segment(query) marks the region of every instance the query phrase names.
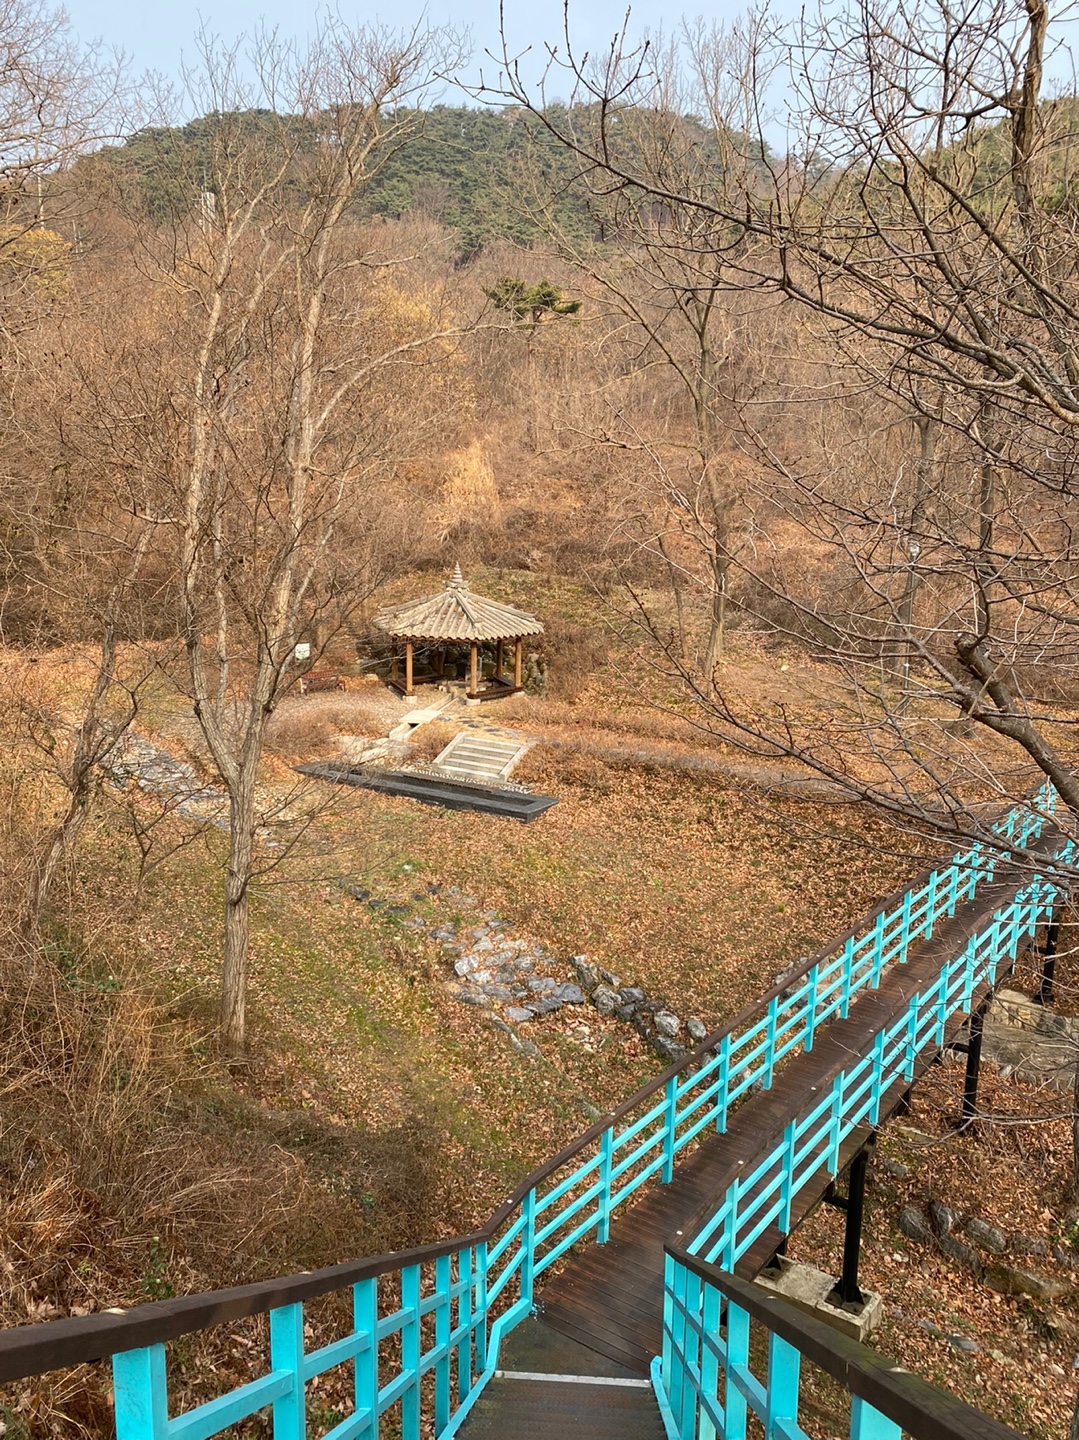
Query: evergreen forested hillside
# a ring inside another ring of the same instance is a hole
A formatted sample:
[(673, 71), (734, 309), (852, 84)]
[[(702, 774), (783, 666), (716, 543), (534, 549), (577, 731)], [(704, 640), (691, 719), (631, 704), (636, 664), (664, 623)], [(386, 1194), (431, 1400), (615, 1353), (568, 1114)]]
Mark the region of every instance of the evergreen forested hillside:
[[(439, 219), (460, 236), (461, 253), (468, 256), (493, 239), (504, 238), (527, 244), (547, 233), (540, 213), (578, 239), (595, 231), (581, 187), (575, 183), (575, 163), (542, 126), (519, 111), (437, 106), (419, 116), (419, 132), (405, 145), (388, 152), (356, 202), (360, 215), (395, 218), (417, 209)], [(208, 159), (214, 126), (237, 123), (237, 116), (204, 116), (174, 129), (148, 128), (99, 153), (96, 164), (107, 163), (121, 177), (135, 179), (148, 211), (159, 216), (190, 205), (193, 190), (212, 187)], [(249, 111), (241, 123), (254, 130), (279, 123), (267, 112)]]

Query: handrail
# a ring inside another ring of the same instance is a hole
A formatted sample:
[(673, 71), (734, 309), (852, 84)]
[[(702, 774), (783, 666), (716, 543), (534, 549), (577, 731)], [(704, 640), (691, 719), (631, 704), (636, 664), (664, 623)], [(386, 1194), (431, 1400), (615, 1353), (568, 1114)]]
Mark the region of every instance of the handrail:
[[(755, 1017), (766, 1015), (772, 1003), (787, 995), (818, 966), (834, 956), (930, 878), (966, 861), (982, 879), (991, 877), (992, 867), (979, 871), (980, 847), (977, 843), (966, 852), (920, 872), (905, 887), (896, 889), (840, 936), (832, 940), (638, 1090), (523, 1179), (480, 1229), (468, 1236), (460, 1236), (407, 1251), (326, 1267), (303, 1275), (272, 1279), (239, 1287), (144, 1304), (122, 1312), (110, 1311), (0, 1330), (0, 1381), (24, 1377), (51, 1369), (98, 1359), (124, 1350), (167, 1341), (227, 1320), (265, 1313), (279, 1306), (325, 1295), (354, 1283), (441, 1258), (492, 1240), (509, 1217), (540, 1185), (650, 1098), (665, 1090), (673, 1079), (715, 1056), (725, 1040)], [(1012, 828), (1020, 814), (1034, 818), (1035, 841), (1049, 818), (1027, 803), (1010, 809), (995, 828)], [(1056, 801), (1046, 782), (1036, 793), (1051, 815)]]
[[(1009, 902), (997, 909), (988, 925), (970, 935), (962, 951), (942, 965), (931, 984), (911, 995), (903, 1008), (876, 1036), (876, 1045), (819, 1078), (810, 1111), (792, 1117), (781, 1139), (756, 1154), (719, 1201), (715, 1196), (684, 1226), (686, 1248), (712, 1261), (722, 1256), (725, 1268), (731, 1270), (773, 1220), (787, 1234), (791, 1197), (821, 1171), (835, 1179), (843, 1143), (862, 1125), (877, 1126), (884, 1096), (912, 1084), (920, 1052), (943, 1045), (948, 1021), (957, 1013), (970, 1013), (977, 996), (995, 988), (1002, 966), (1013, 962), (1023, 942), (1034, 934), (1044, 915), (1051, 912), (1057, 893), (1055, 884), (1038, 874), (1019, 887)], [(1074, 841), (1067, 840), (1058, 857), (1069, 863), (1074, 855)]]
[[(653, 1177), (671, 1181), (677, 1153), (711, 1126), (722, 1133), (733, 1107), (755, 1086), (770, 1087), (779, 1068), (797, 1048), (812, 1049), (815, 1032), (835, 1015), (844, 1016), (859, 991), (879, 986), (882, 975), (993, 879), (1000, 855), (1039, 842), (1057, 801), (1051, 787), (1043, 786), (1035, 803), (1013, 807), (994, 827), (1002, 844), (989, 851), (979, 842), (920, 875), (799, 966), (527, 1177), (474, 1234), (401, 1252), (246, 1286), (0, 1332), (0, 1381), (112, 1355), (119, 1440), (205, 1440), (269, 1405), (289, 1436), (302, 1435), (305, 1382), (341, 1364), (355, 1364), (356, 1410), (326, 1440), (376, 1435), (383, 1412), (399, 1406), (403, 1440), (418, 1440), (433, 1381), (435, 1435), (451, 1438), (496, 1369), (501, 1339), (532, 1310), (536, 1279), (580, 1239), (607, 1240), (612, 1214)], [(269, 1311), (270, 1370), (257, 1379), (169, 1420), (164, 1343), (184, 1334)], [(314, 1351), (306, 1350), (303, 1302), (352, 1287), (353, 1319), (351, 1332)], [(385, 1341), (392, 1378), (380, 1384), (379, 1347)], [(395, 1280), (380, 1297), (378, 1280), (388, 1274)], [(584, 1153), (575, 1170), (551, 1181)], [(1057, 886), (1046, 883), (1050, 905)]]
[(676, 1245), (665, 1246), (667, 1260), (718, 1292), (734, 1306), (842, 1384), (852, 1395), (864, 1401), (914, 1440), (1024, 1440), (1013, 1428), (976, 1410), (962, 1400), (897, 1365), (893, 1360), (841, 1333), (823, 1321), (798, 1310), (783, 1299), (694, 1256)]

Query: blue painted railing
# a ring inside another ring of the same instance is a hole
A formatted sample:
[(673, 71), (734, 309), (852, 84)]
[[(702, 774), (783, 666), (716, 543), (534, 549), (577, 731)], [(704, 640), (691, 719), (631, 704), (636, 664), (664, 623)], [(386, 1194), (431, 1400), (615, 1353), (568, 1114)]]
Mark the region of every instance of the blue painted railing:
[[(906, 1090), (914, 1080), (916, 1061), (925, 1052), (933, 1053), (943, 1045), (948, 1024), (954, 1016), (970, 1014), (973, 996), (995, 986), (998, 976), (1011, 967), (1019, 951), (1051, 913), (1060, 895), (1060, 886), (1036, 874), (974, 934), (961, 953), (942, 967), (932, 985), (911, 997), (904, 1012), (888, 1026), (878, 1031), (870, 1051), (839, 1072), (818, 1102), (790, 1122), (781, 1141), (748, 1173), (734, 1181), (721, 1204), (688, 1242), (688, 1250), (731, 1270), (762, 1233), (773, 1225), (788, 1234), (792, 1199), (815, 1177), (839, 1173), (843, 1145), (859, 1126), (878, 1124), (882, 1102), (890, 1090)], [(1075, 846), (1069, 840), (1056, 858), (1063, 867), (1071, 865)]]
[[(805, 1361), (835, 1378), (850, 1397), (849, 1434), (852, 1440), (900, 1440), (905, 1433), (915, 1440), (1024, 1440), (1015, 1431), (898, 1366), (893, 1361), (762, 1290), (673, 1246), (666, 1249), (666, 1305), (663, 1359), (652, 1367), (669, 1440), (746, 1440), (750, 1416), (757, 1417), (765, 1440), (811, 1440), (798, 1421)], [(764, 1375), (756, 1374), (751, 1360), (764, 1354)], [(751, 1343), (751, 1325), (758, 1330), (762, 1343)]]
[[(1002, 851), (976, 843), (919, 879), (733, 1019), (522, 1183), (480, 1232), (438, 1246), (253, 1286), (143, 1306), (129, 1312), (23, 1327), (0, 1334), (0, 1381), (112, 1355), (117, 1440), (207, 1440), (253, 1414), (271, 1410), (275, 1440), (299, 1440), (307, 1435), (306, 1391), (315, 1378), (342, 1365), (352, 1366), (353, 1411), (326, 1432), (325, 1440), (376, 1440), (382, 1425), (405, 1440), (453, 1437), (497, 1366), (501, 1339), (532, 1310), (536, 1279), (581, 1239), (607, 1240), (612, 1216), (647, 1183), (672, 1180), (676, 1155), (708, 1130), (725, 1131), (731, 1111), (753, 1087), (768, 1088), (793, 1051), (812, 1048), (815, 1034), (869, 988), (992, 879)], [(832, 1161), (850, 1127), (872, 1118), (887, 1085), (909, 1068), (912, 1049), (928, 1024), (940, 1025), (969, 999), (980, 975), (994, 972), (1053, 905), (1054, 884), (1037, 877), (981, 931), (902, 1025), (893, 1026), (770, 1155), (764, 1167), (728, 1195), (698, 1242), (733, 1261), (785, 1208), (814, 1169)], [(268, 1313), (269, 1366), (260, 1377), (202, 1404), (170, 1414), (166, 1343), (177, 1336)], [(1017, 807), (994, 827), (1003, 849), (1035, 846), (1054, 814), (1055, 792), (1045, 786), (1030, 803)], [(309, 1346), (304, 1304), (328, 1295), (348, 1296), (350, 1318), (328, 1342)], [(789, 1160), (788, 1180), (767, 1186), (751, 1207), (738, 1205), (752, 1181)]]

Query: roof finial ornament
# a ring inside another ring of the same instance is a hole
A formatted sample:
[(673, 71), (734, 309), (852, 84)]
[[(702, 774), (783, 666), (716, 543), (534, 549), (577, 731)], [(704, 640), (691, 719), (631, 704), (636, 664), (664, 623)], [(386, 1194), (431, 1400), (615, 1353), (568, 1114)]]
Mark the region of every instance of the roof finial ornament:
[(468, 588), (463, 576), (459, 562), (457, 562), (447, 586), (447, 588), (454, 589), (466, 589)]

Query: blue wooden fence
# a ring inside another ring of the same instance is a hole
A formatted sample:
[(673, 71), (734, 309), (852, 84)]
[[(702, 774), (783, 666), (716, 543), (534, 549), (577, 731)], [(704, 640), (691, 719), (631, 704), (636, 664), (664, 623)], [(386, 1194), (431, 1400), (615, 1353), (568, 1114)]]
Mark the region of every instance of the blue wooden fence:
[[(532, 1310), (535, 1281), (570, 1248), (583, 1239), (607, 1240), (612, 1217), (647, 1182), (671, 1180), (677, 1154), (707, 1131), (725, 1131), (731, 1111), (753, 1087), (768, 1087), (793, 1051), (812, 1048), (815, 1034), (833, 1017), (847, 1015), (851, 1002), (992, 879), (1002, 852), (977, 843), (927, 873), (712, 1036), (526, 1180), (478, 1234), (439, 1246), (258, 1286), (144, 1306), (106, 1324), (97, 1316), (0, 1333), (0, 1380), (111, 1354), (117, 1440), (207, 1440), (257, 1412), (271, 1411), (275, 1440), (307, 1437), (306, 1388), (319, 1375), (343, 1365), (352, 1366), (353, 1411), (326, 1433), (325, 1440), (376, 1440), (383, 1420), (405, 1440), (453, 1436), (497, 1367), (501, 1339)], [(795, 1123), (754, 1175), (734, 1186), (692, 1244), (708, 1259), (720, 1256), (728, 1269), (770, 1223), (783, 1222), (796, 1192), (822, 1164), (835, 1167), (843, 1140), (857, 1124), (874, 1122), (883, 1093), (909, 1073), (917, 1050), (958, 1011), (968, 1008), (975, 988), (1012, 961), (1018, 948), (1050, 914), (1060, 883), (1037, 874), (973, 936), (966, 950), (859, 1061), (843, 1072), (812, 1112)], [(269, 1313), (269, 1368), (250, 1382), (176, 1415), (170, 1413), (166, 1340), (241, 1315)], [(1046, 785), (1029, 804), (1016, 807), (995, 826), (1002, 846), (1033, 847), (1052, 820), (1056, 793)], [(351, 1327), (331, 1343), (307, 1349), (304, 1301), (351, 1289)], [(676, 1369), (678, 1315), (687, 1303), (677, 1268), (669, 1275), (663, 1385), (669, 1395)], [(747, 1206), (740, 1198), (767, 1176), (767, 1182)], [(698, 1402), (713, 1382), (708, 1358)], [(33, 1333), (47, 1331), (54, 1340), (38, 1345)], [(710, 1436), (706, 1428), (680, 1434)]]
[[(765, 1440), (811, 1440), (798, 1421), (805, 1360), (834, 1378), (850, 1396), (849, 1433), (851, 1440), (900, 1440), (905, 1433), (917, 1440), (1023, 1440), (1015, 1431), (898, 1366), (894, 1362), (745, 1281), (670, 1245), (666, 1253), (666, 1308), (663, 1358), (653, 1363), (653, 1377), (670, 1440), (746, 1440), (751, 1416), (757, 1419)], [(751, 1325), (755, 1321), (765, 1344), (751, 1347)], [(763, 1374), (755, 1373), (753, 1357), (763, 1351)]]

